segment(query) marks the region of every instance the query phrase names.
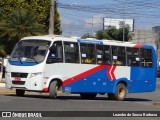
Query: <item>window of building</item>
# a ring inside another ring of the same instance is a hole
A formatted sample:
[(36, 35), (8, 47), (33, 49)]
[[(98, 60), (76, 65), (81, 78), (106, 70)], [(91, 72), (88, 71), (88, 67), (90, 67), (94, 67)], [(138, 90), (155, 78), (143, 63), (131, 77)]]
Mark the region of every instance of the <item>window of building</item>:
[(86, 44), (82, 43), (80, 44), (81, 48), (80, 46), (81, 50), (81, 63), (88, 64), (95, 64), (96, 59), (95, 58), (95, 44)]
[(65, 60), (66, 63), (79, 63), (79, 50), (78, 43), (70, 42), (64, 42), (64, 46)]

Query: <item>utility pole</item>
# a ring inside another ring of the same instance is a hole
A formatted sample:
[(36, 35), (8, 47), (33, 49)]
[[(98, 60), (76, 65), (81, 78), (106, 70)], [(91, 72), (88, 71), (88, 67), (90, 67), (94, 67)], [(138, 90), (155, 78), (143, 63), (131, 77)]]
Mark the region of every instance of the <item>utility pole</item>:
[(49, 27), (49, 34), (54, 34), (54, 25), (55, 11), (55, 0), (50, 0), (50, 14)]
[(124, 0), (123, 1), (123, 43), (125, 40), (125, 19), (124, 6)]
[(93, 34), (93, 16), (92, 19), (92, 32), (91, 30), (92, 33), (90, 34)]

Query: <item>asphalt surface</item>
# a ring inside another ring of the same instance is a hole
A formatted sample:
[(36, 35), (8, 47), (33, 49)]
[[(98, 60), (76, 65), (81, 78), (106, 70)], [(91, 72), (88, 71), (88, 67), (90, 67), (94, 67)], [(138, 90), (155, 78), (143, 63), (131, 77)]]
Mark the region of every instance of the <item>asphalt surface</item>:
[[(125, 101), (114, 101), (108, 100), (108, 99), (107, 95), (101, 96), (103, 95), (99, 95), (93, 100), (87, 100), (81, 99), (79, 95), (65, 94), (60, 94), (58, 98), (55, 100), (49, 99), (48, 94), (35, 93), (31, 93), (27, 92), (27, 94), (23, 97), (17, 97), (15, 94), (14, 90), (10, 90), (5, 88), (4, 85), (0, 84), (0, 111), (52, 111), (116, 111), (150, 111), (148, 112), (155, 111), (159, 111), (160, 113), (160, 80), (158, 80), (157, 83), (157, 88), (155, 92), (147, 93), (142, 93), (128, 94), (126, 97)], [(56, 117), (46, 117), (45, 116), (45, 120), (57, 120), (55, 119), (62, 120), (107, 120), (113, 119), (118, 120), (120, 119), (125, 120), (159, 120), (160, 117), (106, 117)], [(23, 120), (28, 119), (26, 118), (8, 118), (7, 119), (15, 120), (13, 119), (18, 120), (18, 119)], [(30, 119), (35, 119), (39, 120), (44, 119), (44, 118), (27, 118)], [(85, 113), (88, 114), (88, 112)], [(2, 119), (1, 117), (0, 120)]]

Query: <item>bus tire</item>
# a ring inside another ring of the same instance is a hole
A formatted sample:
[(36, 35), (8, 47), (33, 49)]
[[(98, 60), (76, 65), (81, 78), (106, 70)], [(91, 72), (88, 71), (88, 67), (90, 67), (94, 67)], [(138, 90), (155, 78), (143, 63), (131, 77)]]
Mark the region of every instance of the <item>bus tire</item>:
[(53, 81), (50, 83), (49, 92), (49, 97), (52, 99), (56, 99), (57, 97), (57, 96), (58, 82), (57, 81)]
[(119, 83), (116, 88), (116, 92), (114, 94), (114, 98), (119, 101), (123, 101), (125, 98), (127, 93), (127, 89), (125, 85), (123, 83)]
[(16, 90), (16, 95), (19, 96), (24, 96), (25, 92), (25, 90), (17, 89)]
[(97, 93), (80, 93), (81, 98), (84, 99), (94, 99), (96, 97)]

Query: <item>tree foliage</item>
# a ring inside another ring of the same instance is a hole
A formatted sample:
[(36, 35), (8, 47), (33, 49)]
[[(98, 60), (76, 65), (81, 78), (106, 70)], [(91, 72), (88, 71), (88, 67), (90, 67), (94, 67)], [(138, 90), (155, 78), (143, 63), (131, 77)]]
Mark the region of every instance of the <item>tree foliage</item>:
[(10, 53), (14, 46), (22, 37), (36, 35), (42, 34), (44, 31), (44, 25), (38, 23), (35, 18), (33, 12), (28, 10), (23, 9), (21, 10), (14, 10), (12, 15), (5, 19), (1, 20), (0, 25), (0, 34), (1, 36), (0, 41), (0, 45), (5, 45), (5, 49), (7, 53)]
[[(0, 46), (2, 45), (4, 46), (4, 50), (8, 53), (9, 55), (14, 46), (19, 40), (21, 38), (25, 36), (27, 36), (48, 33), (49, 25), (50, 5), (50, 0), (0, 0), (0, 42)], [(59, 13), (58, 12), (56, 6), (55, 7), (55, 28), (54, 30), (55, 34), (61, 34), (62, 32), (61, 28), (60, 27), (60, 22), (61, 22)]]
[(125, 25), (123, 29), (123, 25), (122, 27), (121, 25), (119, 29), (117, 29), (114, 27), (109, 27), (108, 29), (104, 30), (100, 30), (96, 32), (96, 38), (102, 40), (100, 39), (105, 39), (114, 40), (123, 41), (123, 31), (124, 33), (124, 41), (128, 41), (132, 39), (133, 34), (131, 34), (129, 33), (129, 29), (128, 25)]
[(6, 54), (4, 46), (0, 45), (0, 57), (5, 57), (6, 55)]
[(90, 33), (88, 33), (84, 34), (81, 38), (83, 39), (90, 38), (94, 38), (94, 36), (89, 34)]
[[(59, 14), (57, 10), (57, 4), (55, 4), (55, 15), (54, 24), (55, 28), (54, 29), (54, 33), (58, 35), (62, 34), (61, 26), (60, 22), (61, 23), (60, 15)], [(48, 24), (48, 26), (49, 26), (49, 25)]]
[(5, 37), (6, 36), (9, 40), (16, 39), (21, 39), (22, 37), (41, 34), (44, 32), (44, 25), (40, 24), (36, 21), (34, 13), (31, 11), (29, 10), (23, 9), (21, 10), (15, 10), (11, 12), (13, 12), (11, 16), (8, 17), (0, 22), (0, 29), (1, 37)]
[[(15, 8), (19, 10), (24, 9), (26, 9), (34, 12), (35, 14), (35, 19), (36, 19), (38, 23), (45, 25), (45, 31), (48, 32), (49, 26), (49, 17), (50, 13), (49, 15), (50, 7), (50, 0), (1, 0), (0, 3), (0, 8), (1, 14), (0, 12), (1, 17), (0, 20), (8, 17), (12, 15), (13, 14), (12, 11), (16, 9)], [(61, 34), (60, 24), (61, 20), (60, 22), (60, 16), (57, 10), (56, 6), (55, 5), (56, 10), (55, 11), (55, 34)]]

